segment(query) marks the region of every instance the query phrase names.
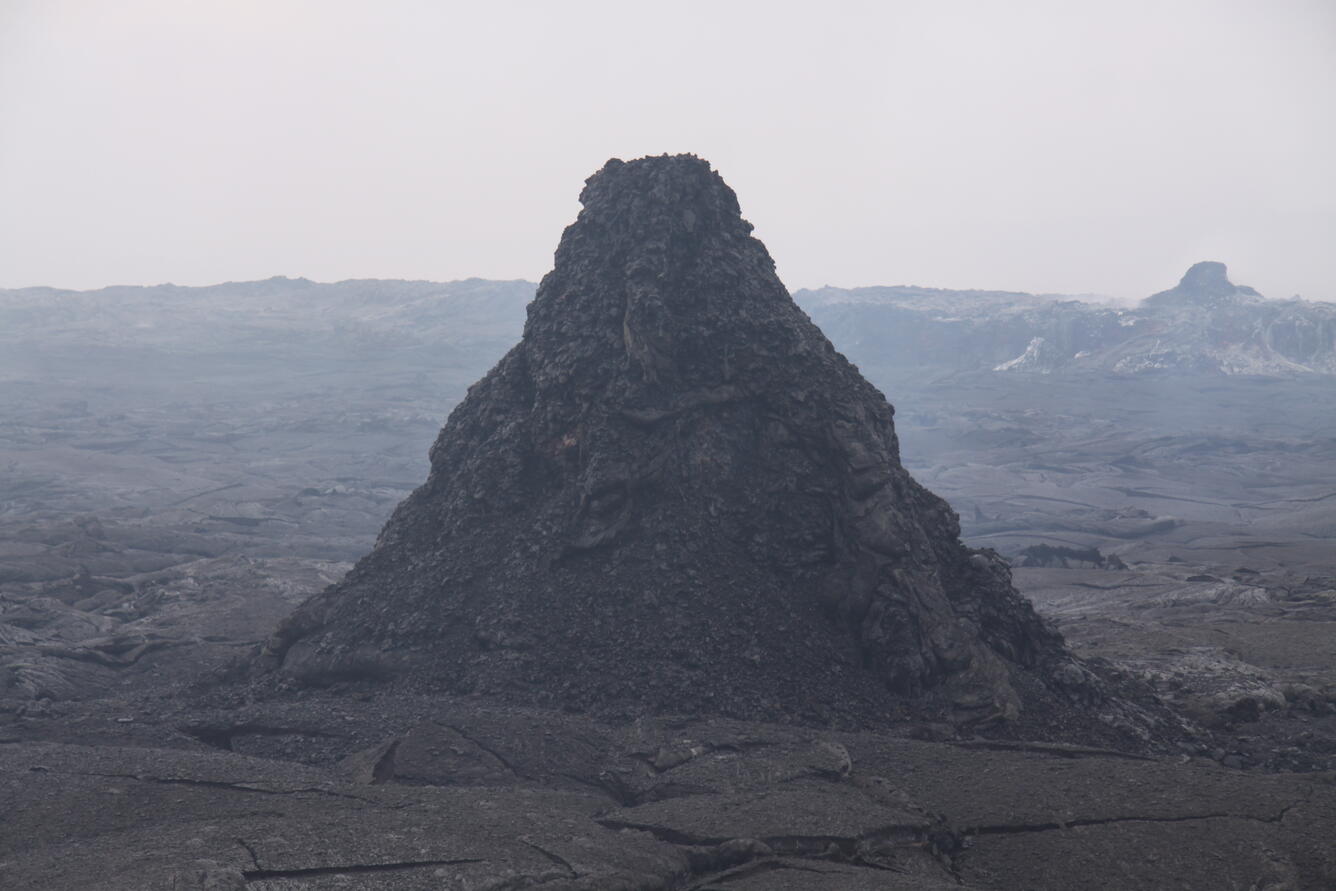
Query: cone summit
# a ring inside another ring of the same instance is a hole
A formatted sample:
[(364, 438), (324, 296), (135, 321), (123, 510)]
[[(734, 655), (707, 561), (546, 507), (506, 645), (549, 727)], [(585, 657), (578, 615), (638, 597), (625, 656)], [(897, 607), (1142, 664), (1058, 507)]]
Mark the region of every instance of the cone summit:
[(971, 723), (1013, 719), (1035, 703), (1091, 694), (1093, 681), (1013, 588), (999, 558), (961, 545), (956, 515), (901, 468), (891, 407), (792, 301), (729, 188), (704, 160), (686, 155), (610, 161), (584, 185), (581, 214), (562, 236), (553, 265), (530, 305), (523, 338), (454, 410), (432, 448), (429, 479), (396, 509), (374, 548), (341, 583), (310, 599), (279, 630), (266, 651), (269, 666), (310, 683), (381, 675), (411, 688), (475, 693), (524, 702), (624, 712), (703, 712), (761, 718), (868, 722), (927, 711)]

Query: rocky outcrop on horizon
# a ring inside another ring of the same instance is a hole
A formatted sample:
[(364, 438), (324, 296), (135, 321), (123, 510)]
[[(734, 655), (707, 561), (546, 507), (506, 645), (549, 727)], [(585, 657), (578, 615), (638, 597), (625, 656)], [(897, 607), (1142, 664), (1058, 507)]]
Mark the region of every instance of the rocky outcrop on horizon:
[(1283, 377), (1311, 374), (1336, 374), (1336, 304), (1300, 300), (1268, 300), (1251, 288), (1230, 283), (1224, 264), (1210, 261), (1193, 265), (1176, 287), (1150, 296), (1135, 308), (1118, 307), (1093, 300), (992, 291), (952, 291), (906, 287), (843, 289), (831, 288), (795, 292), (795, 298), (836, 343), (861, 365), (917, 367), (941, 371), (982, 371), (1039, 373), (1212, 374)]

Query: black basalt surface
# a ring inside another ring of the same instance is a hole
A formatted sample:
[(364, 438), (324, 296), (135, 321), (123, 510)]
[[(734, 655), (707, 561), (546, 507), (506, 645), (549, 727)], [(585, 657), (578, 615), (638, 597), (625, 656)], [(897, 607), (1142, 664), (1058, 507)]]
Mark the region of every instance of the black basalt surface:
[(790, 297), (727, 184), (702, 159), (664, 155), (625, 163), (614, 159), (586, 182), (579, 219), (567, 229), (529, 311), (523, 338), (452, 413), (432, 449), (429, 480), (398, 507), (372, 550), (341, 583), (312, 598), (282, 625), (258, 661), (274, 677), (314, 685), (377, 676), (412, 689), (436, 689), (613, 713), (682, 712), (859, 724), (930, 714), (977, 726), (1040, 719), (1051, 727), (1138, 723), (1147, 716), (1117, 700), (1015, 591), (1000, 558), (961, 545), (957, 517), (947, 504), (917, 484), (901, 466), (891, 405), (829, 342)]

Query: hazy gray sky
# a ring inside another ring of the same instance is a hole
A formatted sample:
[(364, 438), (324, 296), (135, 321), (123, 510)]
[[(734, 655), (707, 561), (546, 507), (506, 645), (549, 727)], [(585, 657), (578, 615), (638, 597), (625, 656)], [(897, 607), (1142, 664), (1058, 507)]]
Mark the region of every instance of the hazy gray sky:
[(1234, 0), (917, 2), (633, 2), (420, 2), (401, 0), (0, 0), (0, 287), (213, 282), (287, 275), (315, 278), (538, 278), (548, 269), (561, 229), (576, 215), (581, 182), (609, 157), (692, 151), (710, 160), (735, 190), (789, 286), (900, 284), (1102, 293), (1133, 299), (1172, 284), (1191, 261), (1214, 258), (1230, 264), (1232, 278), (1271, 295), (1336, 299), (1336, 8), (1332, 0)]

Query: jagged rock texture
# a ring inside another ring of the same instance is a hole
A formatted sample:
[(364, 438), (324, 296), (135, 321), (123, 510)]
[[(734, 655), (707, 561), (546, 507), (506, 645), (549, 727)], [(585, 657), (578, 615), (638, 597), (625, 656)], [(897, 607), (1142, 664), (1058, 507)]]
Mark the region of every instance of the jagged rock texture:
[(900, 463), (892, 408), (794, 304), (728, 186), (704, 161), (688, 155), (610, 162), (586, 183), (579, 218), (566, 231), (529, 311), (523, 339), (453, 412), (431, 451), (431, 477), (393, 513), (376, 546), (340, 584), (311, 599), (279, 630), (266, 655), (289, 676), (320, 682), (386, 673), (411, 686), (467, 691), (581, 708), (725, 713), (770, 718), (875, 721), (926, 709), (974, 723), (1013, 718), (1033, 699), (1063, 686), (1090, 694), (1092, 681), (1014, 589), (999, 558), (963, 547), (953, 510), (910, 478)]

